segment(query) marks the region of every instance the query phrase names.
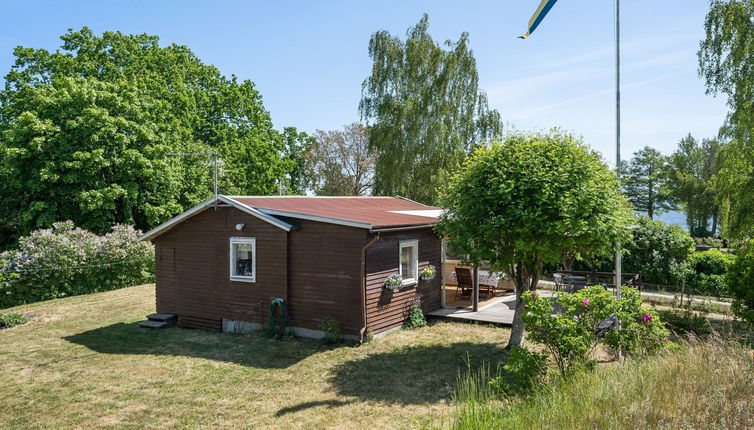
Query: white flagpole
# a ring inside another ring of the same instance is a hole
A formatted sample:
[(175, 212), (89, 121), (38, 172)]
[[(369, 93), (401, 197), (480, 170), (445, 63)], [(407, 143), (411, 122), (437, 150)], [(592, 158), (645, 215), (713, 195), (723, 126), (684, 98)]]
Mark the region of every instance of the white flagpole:
[[(620, 141), (620, 121), (621, 117), (620, 112), (620, 18), (620, 0), (615, 0), (615, 51), (616, 73), (616, 173), (619, 180), (621, 180), (621, 164)], [(622, 263), (621, 246), (618, 242), (616, 245), (615, 264), (615, 276), (616, 294), (619, 298), (622, 280)]]

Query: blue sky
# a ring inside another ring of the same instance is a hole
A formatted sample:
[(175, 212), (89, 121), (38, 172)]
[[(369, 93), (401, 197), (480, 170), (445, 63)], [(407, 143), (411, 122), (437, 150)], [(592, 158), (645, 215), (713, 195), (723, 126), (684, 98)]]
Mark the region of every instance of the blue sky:
[[(277, 127), (292, 125), (307, 131), (336, 128), (359, 119), (357, 110), (362, 82), (371, 69), (366, 47), (371, 33), (382, 28), (401, 36), (426, 12), (430, 17), (430, 32), (436, 40), (457, 39), (461, 31), (469, 32), (479, 71), (481, 88), (488, 93), (491, 107), (498, 109), (507, 123), (519, 129), (530, 130), (558, 126), (580, 135), (609, 160), (614, 160), (614, 91), (613, 0), (560, 0), (530, 39), (518, 40), (539, 0), (455, 1), (384, 1), (366, 2), (340, 1), (33, 1), (6, 1), (0, 4), (0, 74), (5, 75), (13, 62), (12, 50), (16, 45), (52, 49), (60, 46), (59, 34), (87, 25), (96, 32), (108, 30), (157, 34), (163, 43), (187, 44), (202, 60), (218, 67), (224, 73), (254, 80)], [(699, 137), (713, 137), (725, 117), (725, 99), (705, 95), (703, 82), (698, 78), (696, 55), (708, 2), (704, 0), (622, 1), (622, 157), (648, 144), (668, 154), (673, 151), (678, 140), (689, 132)]]

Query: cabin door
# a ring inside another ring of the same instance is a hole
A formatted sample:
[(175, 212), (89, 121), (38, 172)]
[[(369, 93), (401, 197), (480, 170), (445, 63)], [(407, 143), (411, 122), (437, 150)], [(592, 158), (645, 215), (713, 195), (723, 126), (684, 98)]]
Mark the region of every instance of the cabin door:
[(175, 277), (175, 248), (161, 248), (158, 262), (159, 266), (157, 271), (157, 311), (161, 313), (171, 313), (178, 314), (177, 303), (177, 295)]

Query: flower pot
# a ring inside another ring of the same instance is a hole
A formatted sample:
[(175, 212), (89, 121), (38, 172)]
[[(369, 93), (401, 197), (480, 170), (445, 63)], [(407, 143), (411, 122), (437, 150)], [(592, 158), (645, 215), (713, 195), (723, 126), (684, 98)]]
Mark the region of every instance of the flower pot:
[(436, 276), (437, 275), (428, 276), (422, 275), (421, 278), (421, 280), (425, 281), (429, 281), (434, 279)]

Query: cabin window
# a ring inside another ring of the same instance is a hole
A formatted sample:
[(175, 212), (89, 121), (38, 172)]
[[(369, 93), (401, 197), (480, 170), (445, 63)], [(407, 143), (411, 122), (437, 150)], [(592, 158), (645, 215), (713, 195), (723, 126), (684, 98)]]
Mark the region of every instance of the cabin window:
[(242, 238), (237, 237), (230, 239), (230, 279), (236, 281), (255, 282), (256, 270), (256, 255), (255, 238), (244, 237)]
[(400, 265), (400, 274), (403, 279), (403, 284), (413, 284), (417, 282), (418, 278), (418, 240), (410, 240), (408, 241), (401, 241), (399, 246), (400, 252), (399, 251)]

